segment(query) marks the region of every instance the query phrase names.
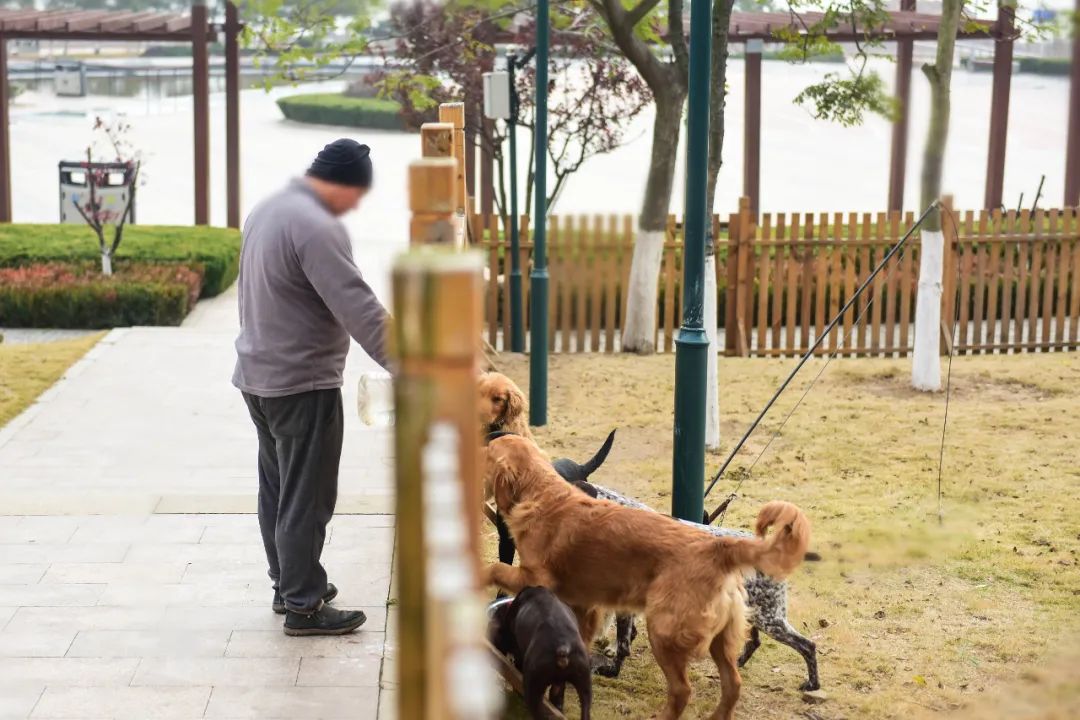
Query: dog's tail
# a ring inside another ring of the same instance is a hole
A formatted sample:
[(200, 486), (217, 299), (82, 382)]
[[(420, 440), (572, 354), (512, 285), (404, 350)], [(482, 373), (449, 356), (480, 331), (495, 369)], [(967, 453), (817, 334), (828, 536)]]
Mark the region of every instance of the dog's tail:
[(570, 643), (563, 643), (556, 648), (555, 655), (555, 663), (558, 668), (563, 669), (568, 668), (570, 660), (571, 648)]
[[(784, 501), (772, 501), (763, 506), (759, 513), (755, 527), (757, 538), (739, 538), (719, 537), (725, 561), (738, 566), (751, 566), (772, 577), (782, 579), (791, 574), (805, 559), (810, 540), (810, 523), (804, 513), (795, 505)], [(770, 528), (775, 528), (770, 536), (766, 537)]]
[(601, 447), (594, 456), (583, 464), (581, 468), (584, 474), (582, 478), (584, 481), (604, 463), (612, 447), (616, 431), (617, 430), (613, 429)]

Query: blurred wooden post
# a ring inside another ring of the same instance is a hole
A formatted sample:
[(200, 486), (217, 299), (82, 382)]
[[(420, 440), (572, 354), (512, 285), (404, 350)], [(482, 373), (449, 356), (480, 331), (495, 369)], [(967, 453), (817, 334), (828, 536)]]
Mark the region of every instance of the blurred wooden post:
[[(397, 550), (395, 554), (399, 604), (398, 717), (422, 720), (486, 718), (487, 686), (481, 676), (474, 685), (451, 682), (448, 674), (466, 666), (474, 677), (483, 674), (488, 659), (483, 644), (484, 604), (479, 592), (481, 491), (476, 384), (482, 313), (482, 260), (479, 255), (442, 248), (420, 247), (398, 259), (393, 272), (393, 329), (391, 341), (399, 365), (395, 381), (395, 427)], [(410, 167), (410, 203), (413, 210), (412, 246), (429, 245), (433, 227), (441, 224), (452, 205), (454, 161), (443, 159), (416, 160)]]
[(6, 38), (0, 35), (0, 223), (10, 223), (12, 219), (12, 193), (10, 132), (9, 111), (10, 90), (8, 82), (8, 47)]
[(468, 202), (466, 176), (465, 110), (464, 103), (444, 103), (439, 106), (439, 122), (452, 124), (454, 128), (453, 149), (453, 156), (457, 162), (457, 172), (455, 180), (455, 191), (454, 202), (457, 225), (459, 247), (465, 247), (466, 229), (466, 220), (468, 212)]
[(427, 158), (412, 162), (409, 168), (409, 198), (412, 215), (410, 227), (410, 246), (427, 245), (438, 245), (455, 246), (454, 208), (453, 199), (456, 164), (454, 158)]
[(453, 158), (454, 126), (449, 123), (441, 122), (437, 123), (424, 123), (421, 128), (422, 157), (428, 158), (433, 157), (440, 157)]
[(211, 163), (210, 142), (208, 32), (208, 13), (206, 0), (192, 0), (191, 7), (192, 51), (192, 85), (194, 133), (194, 201), (195, 225), (208, 225), (210, 221), (210, 167)]

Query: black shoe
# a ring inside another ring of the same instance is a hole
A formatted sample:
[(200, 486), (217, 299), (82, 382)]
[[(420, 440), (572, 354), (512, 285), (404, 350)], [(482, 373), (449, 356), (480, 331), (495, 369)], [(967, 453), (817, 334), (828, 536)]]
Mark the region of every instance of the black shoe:
[(292, 636), (343, 635), (353, 632), (366, 621), (366, 615), (361, 611), (343, 611), (324, 605), (317, 611), (310, 614), (305, 614), (288, 611), (284, 625), (284, 634)]
[[(275, 588), (272, 604), (273, 612), (280, 615), (286, 614), (287, 609), (281, 596), (277, 588)], [(333, 583), (327, 583), (327, 589), (322, 598), (324, 603), (330, 603), (338, 596), (338, 590)]]

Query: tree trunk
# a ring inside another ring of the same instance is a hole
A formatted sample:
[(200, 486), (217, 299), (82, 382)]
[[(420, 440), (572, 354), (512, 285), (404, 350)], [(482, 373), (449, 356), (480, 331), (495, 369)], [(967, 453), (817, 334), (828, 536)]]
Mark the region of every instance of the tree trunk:
[(728, 31), (734, 0), (719, 0), (714, 9), (712, 26), (711, 83), (710, 110), (710, 150), (707, 183), (707, 210), (711, 218), (714, 211), (715, 195), (719, 172), (723, 163), (723, 145), (725, 133), (726, 85), (726, 68), (728, 57)]
[[(936, 391), (941, 389), (939, 355), (940, 351), (943, 239), (940, 209), (935, 209), (925, 219), (920, 236), (920, 271), (916, 309), (915, 337), (912, 368), (912, 384), (917, 390)], [(931, 85), (931, 118), (924, 152), (921, 182), (921, 201), (924, 208), (940, 198), (944, 159), (950, 120), (950, 92), (956, 35), (959, 23), (961, 0), (943, 0), (941, 22), (938, 33), (935, 65), (924, 65), (923, 70)]]
[(722, 166), (722, 154), (725, 128), (724, 119), (726, 100), (726, 65), (728, 57), (728, 31), (734, 0), (720, 0), (714, 7), (712, 23), (711, 74), (709, 149), (706, 204), (709, 227), (706, 247), (704, 323), (709, 340), (709, 348), (707, 364), (707, 385), (705, 439), (706, 449), (716, 450), (720, 445), (720, 413), (718, 387), (718, 307), (714, 229), (715, 195), (719, 172)]
[(664, 88), (653, 88), (656, 108), (649, 170), (632, 260), (627, 299), (626, 315), (623, 320), (622, 351), (649, 355), (656, 350), (656, 329), (658, 281), (671, 194), (686, 90), (671, 71), (671, 82)]
[(112, 261), (112, 254), (106, 250), (101, 253), (101, 262), (102, 274), (106, 276), (110, 276), (113, 274)]

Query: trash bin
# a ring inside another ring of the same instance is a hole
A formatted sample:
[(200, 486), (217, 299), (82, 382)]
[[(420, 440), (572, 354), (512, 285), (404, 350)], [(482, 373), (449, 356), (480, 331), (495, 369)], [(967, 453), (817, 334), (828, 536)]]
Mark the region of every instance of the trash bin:
[(131, 205), (127, 220), (128, 224), (135, 224), (135, 188), (131, 183), (127, 164), (111, 162), (97, 162), (88, 164), (84, 162), (60, 161), (59, 168), (60, 223), (81, 224), (86, 222), (78, 208), (85, 206), (89, 199), (89, 173), (104, 171), (104, 182), (95, 187), (95, 194), (101, 203), (102, 209), (111, 210), (118, 214), (122, 212), (131, 196)]
[(86, 95), (86, 76), (84, 63), (76, 61), (60, 61), (55, 64), (54, 75), (54, 90), (57, 96), (82, 97)]

